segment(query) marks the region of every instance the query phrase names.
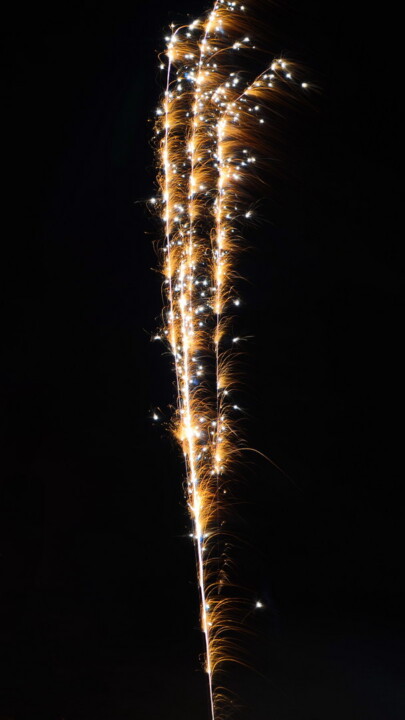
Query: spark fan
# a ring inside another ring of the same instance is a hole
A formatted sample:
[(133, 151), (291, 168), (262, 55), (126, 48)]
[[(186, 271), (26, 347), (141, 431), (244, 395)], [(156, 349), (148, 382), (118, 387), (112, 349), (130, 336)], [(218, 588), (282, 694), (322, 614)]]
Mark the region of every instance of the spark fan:
[(172, 354), (175, 372), (176, 406), (172, 421), (172, 430), (184, 454), (187, 504), (191, 518), (196, 557), (201, 623), (205, 647), (205, 667), (208, 677), (211, 719), (218, 720), (229, 715), (230, 695), (224, 688), (223, 671), (230, 661), (242, 661), (238, 649), (243, 601), (231, 576), (227, 537), (227, 515), (232, 504), (233, 477), (243, 444), (239, 430), (238, 409), (233, 396), (237, 384), (235, 370), (239, 338), (231, 336), (232, 317), (240, 302), (236, 289), (238, 255), (242, 247), (241, 228), (252, 213), (252, 202), (265, 147), (275, 142), (281, 109), (294, 97), (294, 89), (308, 87), (300, 78), (299, 68), (284, 58), (265, 60), (267, 53), (257, 44), (261, 29), (249, 7), (225, 0), (217, 0), (211, 10), (200, 19), (171, 30), (165, 51), (161, 56), (161, 69), (167, 72), (166, 86), (156, 113), (155, 138), (158, 169), (158, 196), (152, 200), (162, 220), (162, 239), (159, 250), (165, 302), (160, 333)]

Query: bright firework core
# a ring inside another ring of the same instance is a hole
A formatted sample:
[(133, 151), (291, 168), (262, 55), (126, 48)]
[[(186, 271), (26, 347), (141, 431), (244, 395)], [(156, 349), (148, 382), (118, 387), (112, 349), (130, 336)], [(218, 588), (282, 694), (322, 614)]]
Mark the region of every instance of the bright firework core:
[(155, 131), (159, 171), (159, 196), (150, 200), (158, 209), (164, 225), (161, 259), (166, 305), (163, 314), (163, 330), (156, 338), (165, 338), (173, 356), (176, 376), (177, 408), (173, 422), (173, 430), (183, 450), (186, 465), (187, 499), (193, 528), (201, 606), (201, 624), (205, 639), (205, 666), (209, 680), (211, 717), (217, 720), (227, 712), (228, 701), (220, 675), (227, 661), (237, 660), (238, 600), (228, 572), (229, 560), (225, 551), (224, 532), (232, 469), (241, 449), (237, 418), (239, 409), (232, 396), (235, 385), (234, 365), (240, 338), (231, 336), (231, 314), (241, 303), (234, 286), (236, 258), (241, 246), (240, 223), (252, 215), (249, 192), (256, 177), (261, 150), (272, 138), (270, 118), (267, 131), (266, 120), (282, 104), (288, 90), (296, 85), (306, 88), (307, 84), (299, 81), (297, 68), (285, 59), (273, 59), (260, 74), (246, 79), (255, 54), (255, 22), (249, 7), (225, 0), (217, 0), (212, 10), (203, 18), (171, 31), (160, 67), (167, 70), (166, 88), (157, 112)]

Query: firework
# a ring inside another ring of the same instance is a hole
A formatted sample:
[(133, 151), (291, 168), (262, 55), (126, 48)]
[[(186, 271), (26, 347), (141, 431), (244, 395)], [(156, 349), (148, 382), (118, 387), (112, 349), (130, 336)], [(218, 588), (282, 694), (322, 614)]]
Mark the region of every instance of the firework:
[(212, 720), (226, 714), (228, 697), (222, 686), (221, 673), (228, 661), (237, 659), (238, 608), (240, 604), (229, 575), (230, 560), (226, 551), (225, 522), (233, 468), (242, 448), (237, 419), (238, 408), (233, 399), (235, 381), (234, 364), (239, 338), (230, 336), (230, 320), (239, 302), (235, 289), (236, 258), (241, 246), (241, 219), (251, 216), (249, 192), (254, 185), (264, 141), (273, 139), (271, 122), (266, 127), (266, 120), (286, 98), (286, 86), (308, 86), (299, 80), (299, 70), (284, 58), (274, 59), (258, 75), (254, 70), (256, 56), (262, 59), (263, 53), (254, 43), (255, 22), (246, 6), (226, 0), (217, 0), (212, 10), (201, 19), (171, 31), (160, 66), (167, 72), (166, 88), (157, 111), (155, 134), (158, 159), (158, 197), (151, 200), (158, 209), (164, 228), (161, 256), (165, 301), (162, 333), (173, 356), (176, 381), (176, 408), (171, 426), (184, 454), (186, 469), (186, 495), (192, 523), (201, 605), (201, 624), (205, 640), (205, 667), (208, 677)]

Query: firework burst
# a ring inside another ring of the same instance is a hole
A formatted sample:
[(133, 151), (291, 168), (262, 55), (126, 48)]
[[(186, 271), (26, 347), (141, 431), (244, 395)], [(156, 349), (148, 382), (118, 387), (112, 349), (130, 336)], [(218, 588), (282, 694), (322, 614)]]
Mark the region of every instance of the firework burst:
[(201, 624), (205, 640), (205, 667), (208, 677), (212, 720), (218, 720), (228, 714), (229, 696), (223, 688), (222, 672), (228, 661), (238, 661), (238, 636), (241, 601), (230, 576), (226, 537), (226, 514), (232, 492), (231, 482), (235, 464), (243, 446), (238, 429), (238, 408), (233, 399), (238, 338), (230, 336), (232, 314), (240, 303), (235, 288), (237, 256), (241, 247), (240, 222), (250, 216), (252, 191), (265, 144), (274, 142), (277, 123), (272, 121), (295, 87), (306, 88), (295, 65), (284, 58), (272, 59), (258, 75), (255, 69), (257, 58), (263, 59), (263, 51), (254, 42), (258, 28), (248, 7), (226, 0), (217, 0), (211, 11), (201, 18), (171, 31), (160, 67), (167, 71), (166, 87), (157, 111), (155, 134), (158, 162), (158, 196), (151, 201), (158, 209), (165, 228), (160, 250), (165, 302), (162, 333), (173, 356), (176, 380), (176, 407), (171, 427), (184, 453), (186, 469), (186, 495), (192, 523), (201, 605)]

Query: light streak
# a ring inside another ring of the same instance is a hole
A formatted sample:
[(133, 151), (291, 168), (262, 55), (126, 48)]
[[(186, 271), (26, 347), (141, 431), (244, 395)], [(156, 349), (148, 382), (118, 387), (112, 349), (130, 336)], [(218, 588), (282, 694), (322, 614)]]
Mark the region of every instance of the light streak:
[[(252, 73), (256, 49), (254, 44), (255, 20), (248, 7), (229, 0), (216, 0), (212, 9), (200, 19), (171, 31), (166, 38), (165, 60), (160, 59), (160, 69), (167, 69), (166, 87), (156, 114), (155, 135), (157, 148), (159, 193), (149, 201), (159, 213), (164, 225), (161, 267), (164, 278), (165, 305), (161, 331), (154, 337), (166, 340), (174, 359), (177, 405), (172, 429), (182, 448), (186, 465), (187, 502), (191, 517), (200, 597), (200, 616), (205, 645), (205, 668), (208, 675), (211, 719), (218, 720), (227, 713), (229, 698), (222, 688), (221, 674), (228, 661), (240, 661), (237, 654), (238, 608), (242, 601), (237, 598), (229, 576), (224, 527), (233, 468), (242, 446), (236, 418), (240, 407), (234, 402), (235, 377), (234, 363), (241, 338), (230, 336), (231, 309), (241, 305), (234, 287), (236, 276), (236, 259), (241, 245), (240, 218), (251, 218), (249, 190), (256, 177), (256, 164), (266, 139), (273, 140), (271, 133), (288, 88), (307, 88), (309, 83), (301, 82), (299, 69), (285, 58), (273, 59), (262, 73)], [(266, 115), (274, 120), (269, 131), (264, 129)]]

